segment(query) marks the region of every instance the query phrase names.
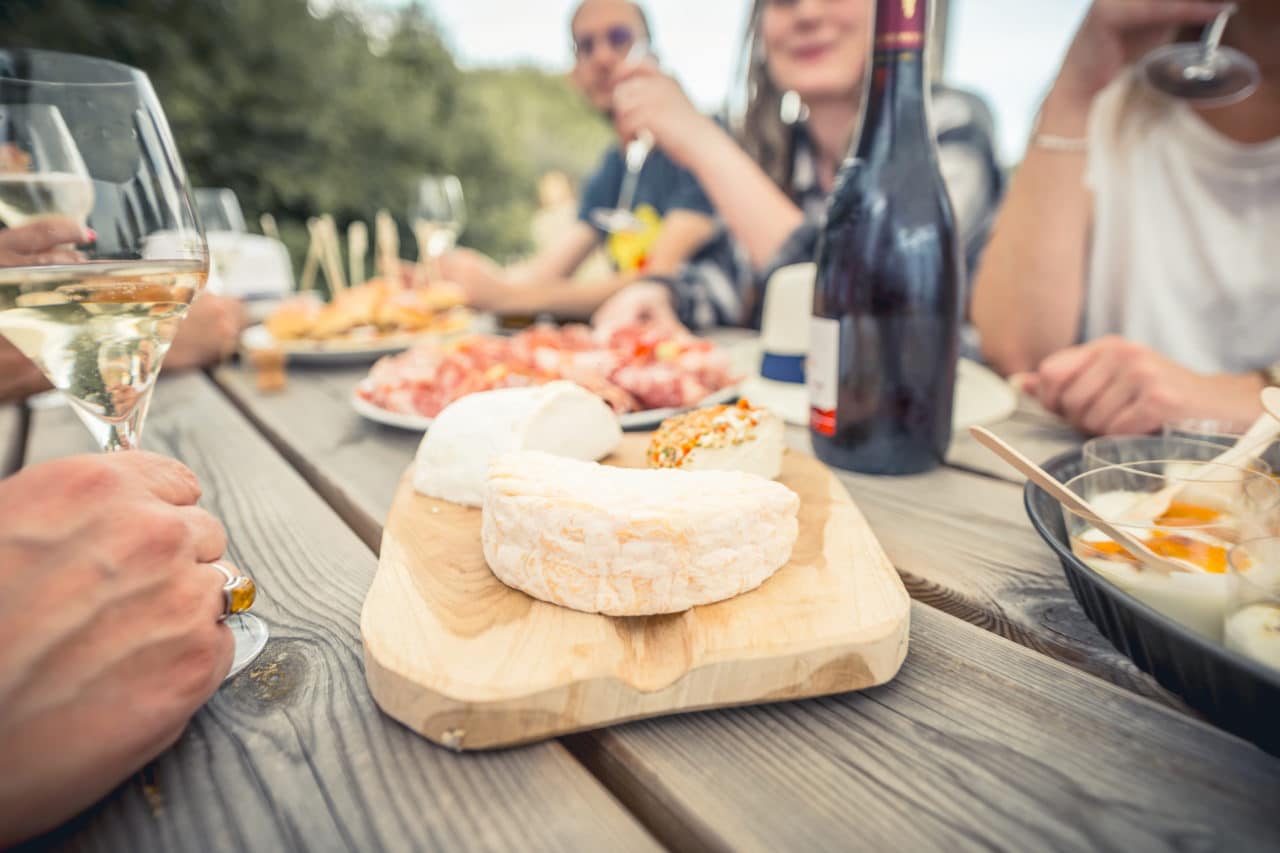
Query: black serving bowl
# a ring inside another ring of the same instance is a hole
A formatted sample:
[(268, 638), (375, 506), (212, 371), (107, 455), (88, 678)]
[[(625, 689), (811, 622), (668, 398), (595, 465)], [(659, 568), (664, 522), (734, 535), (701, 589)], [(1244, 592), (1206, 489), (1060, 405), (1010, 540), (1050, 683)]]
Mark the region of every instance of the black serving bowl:
[[(1033, 483), (1027, 482), (1024, 493), (1025, 505), (1033, 526), (1059, 558), (1072, 592), (1088, 617), (1121, 653), (1220, 727), (1249, 740), (1273, 754), (1280, 755), (1280, 673), (1213, 642), (1161, 614), (1097, 574), (1072, 553), (1059, 503)], [(1051, 476), (1064, 483), (1085, 470), (1079, 449), (1058, 455), (1042, 466)]]

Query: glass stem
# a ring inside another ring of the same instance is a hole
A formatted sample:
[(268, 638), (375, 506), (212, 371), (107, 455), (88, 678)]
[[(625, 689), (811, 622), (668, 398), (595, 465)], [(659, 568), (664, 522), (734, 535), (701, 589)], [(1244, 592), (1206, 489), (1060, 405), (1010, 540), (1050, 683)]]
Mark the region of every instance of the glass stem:
[(124, 418), (107, 420), (88, 410), (72, 398), (72, 408), (86, 426), (101, 450), (105, 452), (139, 449), (144, 421), (150, 404), (154, 387), (154, 382), (139, 397), (132, 411)]
[(1201, 62), (1208, 62), (1216, 52), (1220, 43), (1229, 19), (1237, 9), (1236, 4), (1232, 3), (1225, 8), (1214, 20), (1204, 33), (1201, 40)]

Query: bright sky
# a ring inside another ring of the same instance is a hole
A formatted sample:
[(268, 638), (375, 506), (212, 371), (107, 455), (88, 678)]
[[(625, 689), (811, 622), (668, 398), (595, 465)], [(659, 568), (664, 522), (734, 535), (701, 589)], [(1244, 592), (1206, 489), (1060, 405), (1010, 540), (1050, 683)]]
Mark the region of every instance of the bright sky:
[[(945, 78), (948, 82), (974, 89), (988, 98), (996, 112), (1002, 157), (1009, 162), (1017, 161), (1025, 144), (1036, 105), (1051, 80), (1070, 37), (1089, 0), (952, 0), (951, 32)], [(579, 0), (427, 0), (460, 64), (467, 67), (531, 64), (551, 70), (567, 70), (571, 59), (568, 32), (569, 15)], [(674, 72), (695, 102), (709, 111), (720, 107), (733, 80), (750, 0), (644, 0), (656, 38), (655, 44), (665, 67)], [(400, 6), (407, 0), (369, 0), (371, 5)]]

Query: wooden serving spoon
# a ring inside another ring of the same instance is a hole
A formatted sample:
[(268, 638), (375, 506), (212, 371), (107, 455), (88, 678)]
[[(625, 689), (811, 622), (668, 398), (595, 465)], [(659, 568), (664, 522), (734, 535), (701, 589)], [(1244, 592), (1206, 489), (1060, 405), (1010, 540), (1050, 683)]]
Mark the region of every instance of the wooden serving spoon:
[(1164, 575), (1175, 573), (1201, 573), (1200, 569), (1192, 564), (1179, 560), (1164, 557), (1156, 553), (1135, 536), (1103, 519), (1087, 501), (1067, 488), (1029, 459), (985, 428), (972, 426), (970, 433), (975, 439), (1034, 482), (1068, 509), (1090, 523), (1121, 545), (1145, 567)]
[(1265, 411), (1278, 421), (1280, 421), (1280, 387), (1270, 386), (1262, 390), (1260, 397), (1262, 405)]

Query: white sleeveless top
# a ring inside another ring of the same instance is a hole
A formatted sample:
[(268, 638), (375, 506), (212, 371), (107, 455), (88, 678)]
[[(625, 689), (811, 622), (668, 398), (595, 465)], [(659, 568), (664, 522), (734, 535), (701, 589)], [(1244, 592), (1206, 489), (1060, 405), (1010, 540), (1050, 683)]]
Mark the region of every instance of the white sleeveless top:
[(1083, 333), (1086, 340), (1113, 333), (1148, 346), (1199, 372), (1244, 372), (1280, 362), (1280, 138), (1247, 146), (1227, 139), (1204, 123), (1186, 104), (1149, 95), (1125, 75), (1096, 98), (1090, 118), (1086, 181), (1095, 199)]

